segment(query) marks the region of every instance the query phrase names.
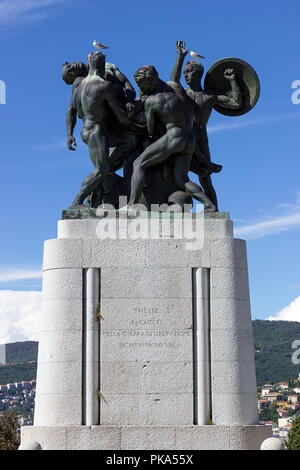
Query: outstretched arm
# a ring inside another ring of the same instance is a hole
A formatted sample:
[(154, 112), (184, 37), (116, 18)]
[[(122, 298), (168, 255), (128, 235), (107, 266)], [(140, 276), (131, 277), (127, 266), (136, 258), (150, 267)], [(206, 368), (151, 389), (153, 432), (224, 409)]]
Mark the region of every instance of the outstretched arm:
[(76, 125), (77, 117), (77, 110), (75, 98), (75, 92), (73, 92), (70, 104), (67, 113), (67, 117), (66, 121), (67, 127), (67, 138), (68, 136), (67, 145), (69, 150), (75, 151), (77, 145), (76, 140), (73, 136), (73, 133)]
[(171, 74), (171, 81), (173, 81), (179, 83), (180, 81), (183, 63), (186, 55), (187, 55), (189, 49), (185, 49), (185, 43), (181, 40), (176, 42), (176, 44), (177, 58)]
[(224, 104), (235, 108), (239, 108), (243, 104), (242, 95), (240, 88), (236, 79), (236, 75), (233, 69), (227, 69), (224, 73), (224, 77), (228, 80), (229, 80), (231, 87), (231, 94), (223, 95), (219, 95), (218, 94), (217, 101)]

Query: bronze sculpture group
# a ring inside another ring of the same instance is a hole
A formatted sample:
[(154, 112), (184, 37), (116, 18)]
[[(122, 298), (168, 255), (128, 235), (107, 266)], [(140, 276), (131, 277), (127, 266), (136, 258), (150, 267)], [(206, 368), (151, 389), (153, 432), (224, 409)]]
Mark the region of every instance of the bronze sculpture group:
[[(227, 115), (239, 115), (249, 111), (256, 103), (259, 93), (259, 84), (256, 74), (249, 65), (238, 59), (221, 60), (213, 66), (207, 74), (205, 80), (212, 88), (202, 87), (201, 82), (204, 70), (202, 64), (194, 60), (186, 62), (183, 73), (188, 88), (184, 89), (180, 83), (183, 62), (188, 52), (183, 41), (176, 41), (177, 58), (168, 83), (161, 80), (154, 66), (147, 65), (139, 68), (134, 75), (139, 91), (138, 98), (131, 83), (115, 64), (107, 63), (103, 54), (99, 51), (89, 54), (87, 63), (64, 63), (62, 73), (65, 83), (72, 86), (72, 96), (67, 115), (68, 148), (74, 151), (77, 145), (73, 134), (78, 116), (83, 121), (81, 139), (87, 144), (94, 169), (84, 180), (70, 208), (79, 210), (83, 207), (96, 208), (106, 203), (112, 204), (119, 210), (119, 196), (126, 196), (129, 202), (123, 209), (130, 211), (134, 205), (141, 202), (150, 209), (151, 204), (185, 204), (195, 199), (203, 204), (205, 212), (218, 212), (217, 196), (212, 183), (211, 174), (221, 172), (222, 166), (211, 162), (207, 133), (207, 123), (214, 108)], [(190, 171), (198, 175), (199, 185), (190, 180), (188, 175)], [(123, 168), (123, 176), (116, 175), (116, 171)]]

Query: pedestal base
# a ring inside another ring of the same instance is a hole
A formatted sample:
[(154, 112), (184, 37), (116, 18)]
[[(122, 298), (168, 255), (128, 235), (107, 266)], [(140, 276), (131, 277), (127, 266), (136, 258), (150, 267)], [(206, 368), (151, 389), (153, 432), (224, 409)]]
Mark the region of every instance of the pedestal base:
[(246, 249), (245, 241), (233, 238), (233, 226), (228, 214), (192, 214), (188, 218), (180, 214), (144, 213), (132, 219), (112, 211), (107, 217), (94, 218), (92, 214), (81, 214), (84, 218), (66, 219), (59, 222), (58, 239), (45, 242), (43, 272), (43, 304), (40, 321), (38, 365), (34, 427), (22, 429), (22, 444), (39, 443), (43, 449), (135, 450), (176, 449), (212, 450), (221, 449), (259, 449), (263, 441), (272, 435), (269, 427), (258, 426), (258, 412)]
[(110, 426), (100, 425), (102, 426), (46, 427), (35, 426), (22, 428), (22, 444), (38, 441), (41, 446), (42, 450), (259, 450), (264, 440), (272, 436), (272, 426), (219, 426), (213, 425), (197, 426)]

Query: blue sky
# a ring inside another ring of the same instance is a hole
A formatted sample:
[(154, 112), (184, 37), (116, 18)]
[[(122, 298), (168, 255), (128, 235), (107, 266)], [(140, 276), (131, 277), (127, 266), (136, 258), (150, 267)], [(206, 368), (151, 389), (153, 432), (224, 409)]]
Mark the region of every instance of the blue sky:
[[(300, 320), (300, 252), (299, 247), (300, 213), (299, 146), (300, 104), (292, 104), (292, 83), (300, 78), (299, 54), (298, 50), (300, 4), (297, 0), (265, 2), (253, 0), (251, 6), (239, 1), (186, 1), (168, 0), (147, 2), (102, 2), (94, 0), (0, 0), (0, 15), (1, 79), (6, 85), (6, 104), (0, 104), (1, 137), (0, 142), (1, 207), (0, 310), (0, 342), (23, 340), (30, 334), (21, 319), (21, 307), (26, 303), (28, 313), (32, 304), (38, 310), (41, 286), (40, 273), (44, 239), (56, 238), (56, 226), (62, 210), (70, 204), (83, 179), (92, 169), (86, 146), (80, 140), (80, 122), (75, 133), (79, 145), (75, 153), (66, 149), (65, 117), (71, 91), (61, 79), (61, 66), (66, 61), (85, 61), (95, 38), (108, 45), (107, 60), (116, 63), (132, 82), (135, 70), (142, 65), (154, 63), (162, 79), (168, 80), (176, 56), (175, 45), (176, 39), (184, 39), (189, 50), (195, 50), (206, 57), (203, 61), (206, 70), (216, 61), (224, 57), (238, 57), (250, 63), (258, 73), (261, 84), (261, 95), (257, 106), (248, 114), (237, 118), (227, 117), (214, 112), (209, 123), (209, 135), (212, 159), (225, 167), (214, 179), (221, 210), (230, 212), (235, 224), (236, 235), (247, 240), (252, 312), (252, 318), (263, 319), (271, 317)], [(12, 329), (12, 322), (20, 327)]]

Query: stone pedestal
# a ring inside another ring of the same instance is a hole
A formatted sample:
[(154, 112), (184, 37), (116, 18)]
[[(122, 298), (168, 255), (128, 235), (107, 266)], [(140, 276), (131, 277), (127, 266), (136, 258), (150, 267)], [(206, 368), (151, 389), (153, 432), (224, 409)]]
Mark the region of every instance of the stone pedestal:
[(227, 213), (189, 215), (184, 219), (183, 214), (142, 213), (133, 218), (111, 212), (107, 217), (91, 214), (79, 219), (80, 214), (66, 212), (58, 227), (58, 238), (45, 242), (43, 284), (43, 304), (40, 328), (37, 385), (34, 427), (22, 427), (22, 443), (36, 441), (46, 449), (259, 449), (263, 441), (272, 435), (270, 427), (258, 426), (258, 414), (246, 251), (245, 241), (233, 238), (232, 224)]

